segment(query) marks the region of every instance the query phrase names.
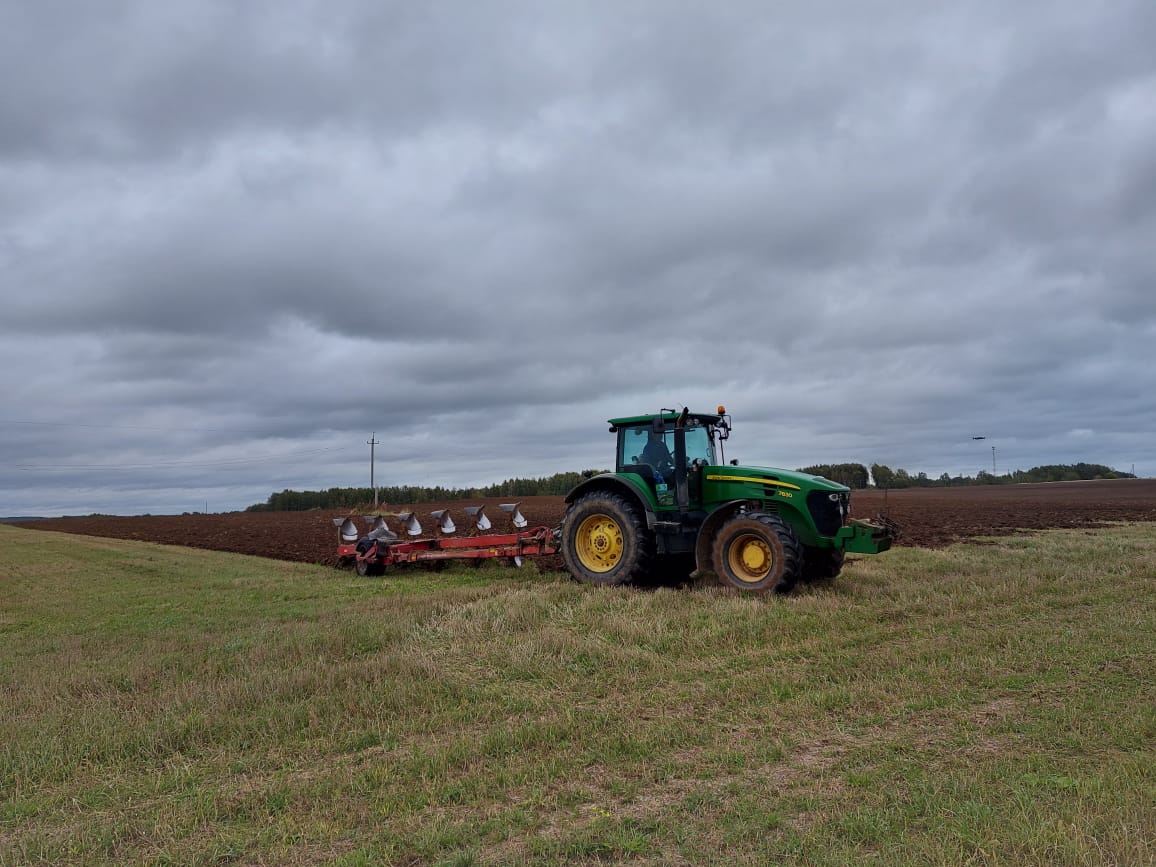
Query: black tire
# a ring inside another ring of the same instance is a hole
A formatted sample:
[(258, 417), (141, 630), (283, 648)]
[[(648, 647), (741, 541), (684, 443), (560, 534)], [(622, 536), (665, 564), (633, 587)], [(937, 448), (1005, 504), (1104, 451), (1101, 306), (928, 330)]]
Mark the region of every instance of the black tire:
[(384, 574), (384, 567), (381, 563), (368, 561), (363, 559), (357, 559), (355, 563), (355, 570), (358, 575), (362, 577), (375, 577)]
[(630, 583), (648, 574), (654, 555), (654, 542), (639, 511), (622, 495), (608, 491), (592, 491), (577, 499), (569, 508), (563, 520), (561, 530), (561, 551), (565, 565), (575, 579), (583, 583), (598, 585), (618, 585)]
[(819, 548), (807, 546), (804, 549), (804, 559), (801, 577), (802, 582), (811, 583), (832, 580), (840, 574), (845, 562), (845, 553), (842, 549), (826, 548)]
[(801, 572), (803, 560), (803, 547), (789, 525), (776, 515), (754, 512), (738, 514), (722, 525), (715, 535), (712, 548), (712, 561), (715, 573), (723, 583), (744, 591), (786, 593), (793, 589)]

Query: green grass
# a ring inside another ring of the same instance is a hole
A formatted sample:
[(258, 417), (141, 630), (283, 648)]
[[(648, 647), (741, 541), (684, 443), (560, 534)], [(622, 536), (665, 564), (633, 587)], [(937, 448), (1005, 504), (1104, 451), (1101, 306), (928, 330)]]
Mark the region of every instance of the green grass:
[(739, 596), (715, 587), (650, 591), (590, 589), (553, 574), (488, 568), (359, 579), (350, 573), (208, 552), (0, 527), (0, 863), (278, 863), (399, 864), (616, 863), (1146, 864), (1156, 862), (1156, 523), (1094, 531), (1049, 532), (938, 551), (903, 549), (852, 561), (838, 581), (783, 599)]

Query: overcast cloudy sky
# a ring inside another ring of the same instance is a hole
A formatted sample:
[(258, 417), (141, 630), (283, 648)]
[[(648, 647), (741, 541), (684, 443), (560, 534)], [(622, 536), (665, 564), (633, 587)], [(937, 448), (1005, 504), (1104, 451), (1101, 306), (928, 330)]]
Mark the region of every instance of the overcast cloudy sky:
[(737, 425), (727, 457), (788, 468), (829, 461), (879, 462), (935, 475), (990, 470), (993, 444), (1000, 470), (1085, 460), (1156, 476), (1156, 5), (1149, 0), (1016, 2), (507, 2), (0, 0), (0, 384), (0, 515), (220, 511), (263, 501), (274, 490), (369, 484), (369, 434), (376, 431), (378, 483), (479, 484), (610, 464), (613, 444), (604, 419), (666, 407), (727, 405)]

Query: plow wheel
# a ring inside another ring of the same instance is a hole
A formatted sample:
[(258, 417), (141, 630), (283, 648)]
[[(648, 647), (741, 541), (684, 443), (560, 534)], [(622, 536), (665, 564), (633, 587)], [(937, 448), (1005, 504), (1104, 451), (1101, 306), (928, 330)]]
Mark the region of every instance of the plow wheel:
[(362, 577), (379, 576), (384, 574), (384, 567), (379, 563), (372, 562), (359, 558), (355, 560), (355, 570), (358, 575)]
[(777, 593), (788, 593), (798, 580), (802, 566), (803, 552), (801, 544), (789, 526), (777, 516), (760, 513), (738, 514), (724, 524), (715, 535), (712, 559), (715, 572), (723, 582), (741, 590), (757, 592), (772, 590)]
[(653, 542), (636, 510), (622, 495), (595, 490), (577, 499), (567, 512), (562, 525), (562, 555), (567, 568), (576, 579), (584, 583), (604, 585), (615, 585), (629, 583), (645, 574), (653, 555)]

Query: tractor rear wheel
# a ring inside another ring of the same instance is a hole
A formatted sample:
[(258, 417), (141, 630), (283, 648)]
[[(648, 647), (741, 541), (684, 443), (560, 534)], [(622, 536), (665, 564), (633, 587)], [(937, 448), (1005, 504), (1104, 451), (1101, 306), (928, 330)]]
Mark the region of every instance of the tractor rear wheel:
[(567, 568), (575, 579), (584, 583), (600, 585), (617, 585), (629, 583), (646, 575), (654, 555), (654, 542), (636, 508), (622, 495), (608, 491), (593, 491), (577, 499), (569, 508), (562, 522), (561, 533), (562, 556)]
[(743, 591), (787, 593), (793, 588), (799, 577), (803, 560), (803, 548), (790, 526), (776, 515), (754, 512), (738, 514), (722, 525), (715, 535), (712, 554), (714, 570), (722, 582)]

